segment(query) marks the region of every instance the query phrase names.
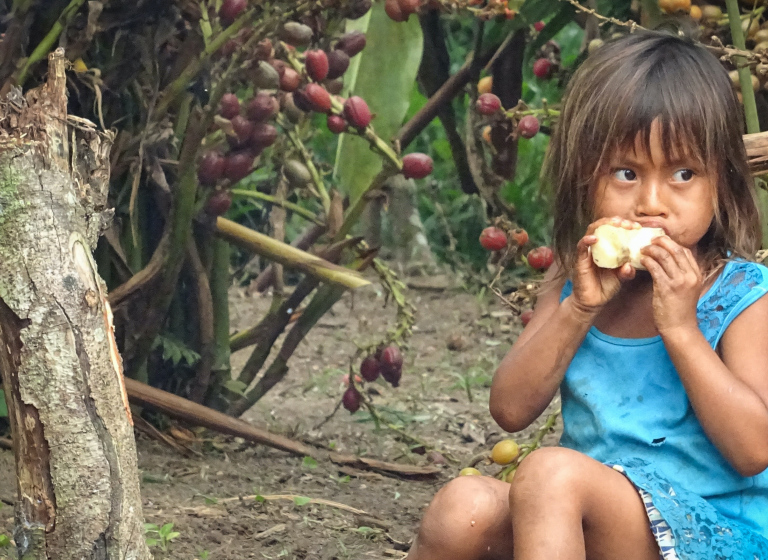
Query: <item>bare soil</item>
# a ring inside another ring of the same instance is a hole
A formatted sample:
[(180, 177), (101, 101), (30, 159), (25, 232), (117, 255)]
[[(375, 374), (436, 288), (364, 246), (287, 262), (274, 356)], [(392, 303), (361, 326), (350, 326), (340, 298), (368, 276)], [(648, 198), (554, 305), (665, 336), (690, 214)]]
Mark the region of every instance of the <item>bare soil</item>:
[[(206, 432), (191, 446), (201, 453), (188, 458), (144, 436), (137, 436), (146, 522), (161, 526), (170, 522), (179, 534), (165, 549), (159, 544), (152, 547), (156, 558), (230, 560), (247, 558), (294, 559), (403, 558), (432, 495), (475, 456), (488, 451), (506, 435), (493, 421), (487, 409), (492, 372), (522, 328), (518, 320), (495, 299), (482, 299), (457, 289), (435, 289), (434, 277), (429, 289), (410, 289), (408, 295), (418, 310), (416, 327), (406, 352), (402, 385), (395, 389), (378, 380), (368, 391), (386, 424), (377, 429), (369, 413), (363, 410), (351, 415), (342, 408), (318, 428), (339, 403), (355, 345), (372, 342), (392, 325), (394, 305), (384, 306), (384, 295), (377, 285), (346, 295), (315, 327), (293, 357), (289, 375), (242, 417), (247, 421), (288, 436), (357, 455), (406, 464), (425, 465), (433, 458), (423, 452), (437, 449), (450, 459), (438, 476), (418, 481), (341, 468), (331, 463), (317, 465), (286, 453)], [(270, 304), (270, 297), (247, 296), (242, 289), (231, 290), (231, 321), (234, 330), (254, 325)], [(16, 496), (12, 453), (0, 450), (0, 498), (8, 500)], [(12, 533), (13, 507), (0, 507), (0, 535)], [(526, 431), (513, 436), (520, 442), (528, 440), (544, 420), (543, 416)], [(248, 358), (249, 348), (234, 354), (232, 364), (236, 372)], [(495, 475), (500, 467), (481, 462), (477, 467), (486, 474)], [(559, 432), (559, 426), (543, 443), (555, 444)], [(326, 500), (331, 504), (306, 503), (306, 498)], [(0, 558), (12, 557), (10, 549), (0, 549)], [(366, 513), (353, 513), (349, 507)]]

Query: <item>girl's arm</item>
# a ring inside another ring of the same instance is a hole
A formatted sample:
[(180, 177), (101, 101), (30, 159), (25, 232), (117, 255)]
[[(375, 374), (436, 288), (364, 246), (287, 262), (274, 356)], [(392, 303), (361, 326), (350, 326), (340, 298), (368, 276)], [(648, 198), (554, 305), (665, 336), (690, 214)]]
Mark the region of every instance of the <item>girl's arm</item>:
[(746, 477), (757, 475), (768, 468), (768, 298), (763, 297), (740, 314), (727, 329), (721, 341), (722, 360), (715, 352), (699, 329), (678, 329), (662, 335), (666, 346), (690, 400), (697, 417), (708, 437), (737, 472)]
[(539, 297), (531, 320), (500, 364), (493, 378), (490, 397), (490, 412), (500, 427), (509, 432), (520, 431), (532, 423), (546, 408), (554, 396), (573, 357), (593, 322), (595, 313), (579, 309), (573, 302), (573, 297), (569, 296), (560, 303), (559, 299), (564, 281), (553, 282), (558, 268), (553, 264), (545, 278), (545, 290)]
[(735, 470), (745, 477), (757, 475), (768, 467), (768, 298), (763, 297), (743, 311), (728, 327), (721, 341), (722, 359), (712, 348), (698, 327), (696, 305), (702, 289), (702, 277), (697, 263), (690, 250), (677, 244), (665, 236), (653, 240), (652, 245), (642, 250), (646, 256), (642, 260), (654, 280), (653, 306), (655, 322), (697, 417), (705, 433)]

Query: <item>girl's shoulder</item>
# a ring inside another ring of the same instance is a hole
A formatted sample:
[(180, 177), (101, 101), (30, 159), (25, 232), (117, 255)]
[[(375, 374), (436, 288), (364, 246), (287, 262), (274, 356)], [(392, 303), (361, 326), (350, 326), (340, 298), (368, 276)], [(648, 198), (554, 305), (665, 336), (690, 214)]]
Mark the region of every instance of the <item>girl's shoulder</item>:
[(697, 308), (697, 315), (700, 328), (712, 346), (716, 347), (724, 331), (733, 320), (750, 305), (768, 292), (768, 267), (758, 263), (741, 259), (734, 259), (727, 262), (717, 278), (709, 289), (699, 301)]

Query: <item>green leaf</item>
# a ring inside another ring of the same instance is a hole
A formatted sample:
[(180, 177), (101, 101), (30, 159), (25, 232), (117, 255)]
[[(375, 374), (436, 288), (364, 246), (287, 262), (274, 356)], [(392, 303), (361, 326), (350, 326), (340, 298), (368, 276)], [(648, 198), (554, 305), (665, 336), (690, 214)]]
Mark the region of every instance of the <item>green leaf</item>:
[(256, 495), (254, 499), (255, 499), (255, 501), (262, 503), (263, 503), (267, 500), (261, 495)]
[[(375, 132), (385, 141), (389, 142), (402, 125), (409, 106), (411, 94), (421, 60), (423, 45), (422, 31), (417, 18), (410, 18), (408, 22), (396, 23), (385, 14), (383, 2), (378, 2), (372, 8), (367, 26), (367, 48), (355, 57), (358, 67), (349, 75), (345, 77), (345, 95), (358, 95), (366, 101), (375, 118), (372, 122)], [(357, 200), (382, 168), (381, 156), (371, 151), (368, 142), (361, 138), (350, 134), (343, 134), (339, 140), (335, 171), (342, 192), (349, 194), (352, 201)], [(367, 22), (360, 22), (358, 26), (365, 26)]]
[(232, 392), (240, 395), (245, 397), (245, 389), (247, 389), (247, 385), (243, 382), (235, 379), (228, 379), (224, 384), (225, 388)]
[(0, 389), (0, 417), (7, 417), (8, 415), (8, 411), (4, 393), (3, 389)]
[(168, 523), (164, 525), (163, 525), (159, 531), (160, 535), (165, 536), (166, 536), (171, 533), (171, 532), (173, 528), (173, 523)]
[(302, 465), (305, 467), (311, 469), (315, 469), (318, 465), (317, 461), (313, 458), (308, 456), (303, 457)]
[(158, 545), (158, 539), (152, 538), (147, 538), (146, 540), (145, 538), (146, 545), (151, 548), (152, 547), (154, 547)]
[(303, 506), (307, 504), (311, 501), (311, 498), (303, 496), (295, 496), (293, 500), (296, 505), (299, 506)]
[(4, 534), (0, 534), (0, 548), (10, 547), (11, 542), (10, 538), (6, 535)]
[(165, 537), (167, 541), (171, 541), (178, 537), (181, 534), (178, 532), (171, 532)]

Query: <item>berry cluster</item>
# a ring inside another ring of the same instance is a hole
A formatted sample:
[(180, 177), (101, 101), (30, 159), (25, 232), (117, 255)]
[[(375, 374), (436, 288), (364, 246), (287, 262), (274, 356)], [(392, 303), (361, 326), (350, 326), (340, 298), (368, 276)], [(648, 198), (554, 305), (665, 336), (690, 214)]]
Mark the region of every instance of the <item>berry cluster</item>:
[[(371, 383), (377, 380), (380, 376), (393, 387), (398, 387), (402, 375), (403, 357), (399, 348), (394, 345), (390, 345), (377, 349), (375, 353), (368, 356), (360, 363), (360, 375), (363, 381)], [(362, 395), (354, 384), (350, 382), (342, 398), (342, 403), (345, 409), (352, 413), (358, 412), (363, 400)]]

